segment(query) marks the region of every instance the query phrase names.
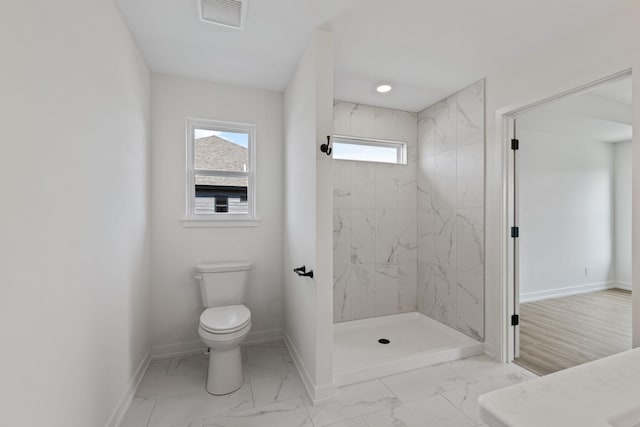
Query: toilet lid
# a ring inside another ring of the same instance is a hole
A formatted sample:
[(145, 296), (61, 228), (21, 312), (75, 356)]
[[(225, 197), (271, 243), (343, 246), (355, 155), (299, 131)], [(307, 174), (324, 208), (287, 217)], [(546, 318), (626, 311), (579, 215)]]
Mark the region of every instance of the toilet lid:
[(203, 329), (213, 333), (231, 333), (243, 328), (250, 322), (251, 314), (248, 308), (243, 305), (234, 305), (230, 306), (225, 306), (209, 308), (202, 313), (200, 319), (200, 324)]

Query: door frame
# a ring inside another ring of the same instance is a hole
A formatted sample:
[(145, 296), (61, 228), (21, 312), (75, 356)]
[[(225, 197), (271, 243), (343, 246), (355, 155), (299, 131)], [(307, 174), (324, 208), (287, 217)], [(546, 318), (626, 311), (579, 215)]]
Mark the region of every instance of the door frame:
[[(500, 332), (500, 361), (505, 363), (512, 362), (515, 356), (515, 347), (518, 336), (516, 329), (520, 326), (512, 327), (510, 323), (511, 316), (518, 313), (518, 304), (515, 293), (516, 286), (518, 285), (514, 270), (518, 271), (518, 259), (514, 257), (514, 252), (517, 248), (517, 241), (511, 237), (510, 228), (519, 224), (514, 224), (515, 195), (514, 188), (514, 161), (511, 148), (511, 141), (513, 137), (514, 123), (518, 115), (542, 105), (570, 95), (580, 94), (598, 85), (633, 75), (632, 69), (628, 68), (620, 72), (606, 76), (581, 86), (526, 104), (507, 107), (496, 112), (496, 122), (497, 136), (501, 142), (502, 166), (502, 218), (500, 230), (502, 245), (502, 257), (501, 285), (499, 290), (500, 312), (499, 318), (501, 322), (499, 326)], [(640, 233), (637, 237), (634, 233), (632, 248), (640, 244)], [(632, 179), (639, 173), (632, 172)], [(632, 287), (637, 288), (634, 284), (632, 279)], [(637, 103), (634, 97), (633, 104)]]

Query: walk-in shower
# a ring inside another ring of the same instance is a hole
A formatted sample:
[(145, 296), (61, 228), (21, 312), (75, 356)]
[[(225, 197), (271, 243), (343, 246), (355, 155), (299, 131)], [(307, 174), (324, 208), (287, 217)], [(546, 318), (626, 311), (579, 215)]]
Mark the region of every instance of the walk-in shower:
[(334, 243), (334, 378), (337, 386), (483, 353), (484, 332), (484, 82), (481, 81), (418, 113), (414, 113), (343, 102), (334, 102), (334, 135), (374, 140), (406, 143), (406, 164), (392, 164), (367, 161), (334, 160)]

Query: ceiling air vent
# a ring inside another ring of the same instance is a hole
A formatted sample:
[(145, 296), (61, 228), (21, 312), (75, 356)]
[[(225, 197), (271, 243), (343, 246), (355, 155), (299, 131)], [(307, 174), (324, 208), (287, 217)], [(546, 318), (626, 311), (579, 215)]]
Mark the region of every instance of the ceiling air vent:
[(227, 27), (239, 29), (243, 29), (245, 20), (248, 0), (198, 0), (200, 17), (203, 21)]

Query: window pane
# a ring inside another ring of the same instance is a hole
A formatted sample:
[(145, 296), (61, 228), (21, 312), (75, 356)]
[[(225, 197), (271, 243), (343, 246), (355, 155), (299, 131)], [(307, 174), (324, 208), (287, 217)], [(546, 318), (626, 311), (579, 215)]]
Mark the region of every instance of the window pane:
[(372, 141), (356, 139), (351, 139), (335, 137), (333, 141), (333, 150), (332, 155), (334, 159), (376, 162), (398, 164), (404, 164), (404, 154), (405, 144), (401, 142), (390, 142)]
[(196, 214), (249, 214), (247, 194), (248, 182), (248, 177), (237, 177), (196, 176), (195, 181), (195, 199), (194, 210)]
[(249, 133), (243, 133), (227, 132), (199, 129), (194, 129), (194, 157), (196, 169), (243, 172), (247, 172), (249, 162), (248, 151)]

